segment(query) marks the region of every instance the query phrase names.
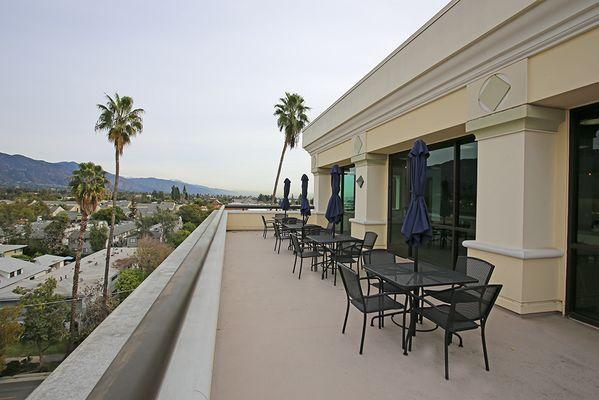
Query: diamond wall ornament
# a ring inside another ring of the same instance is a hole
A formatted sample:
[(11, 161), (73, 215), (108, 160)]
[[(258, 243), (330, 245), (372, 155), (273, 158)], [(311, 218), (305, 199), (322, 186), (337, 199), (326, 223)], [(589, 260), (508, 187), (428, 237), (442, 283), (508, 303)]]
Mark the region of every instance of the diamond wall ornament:
[(495, 111), (496, 110), (511, 88), (510, 84), (505, 76), (501, 74), (495, 74), (488, 78), (483, 84), (479, 93), (478, 101), (480, 108), (487, 112)]
[(364, 180), (362, 176), (361, 175), (357, 178), (356, 182), (361, 189), (364, 183)]
[(362, 150), (363, 143), (359, 135), (354, 137), (353, 142), (354, 151), (354, 155), (358, 155), (361, 154)]

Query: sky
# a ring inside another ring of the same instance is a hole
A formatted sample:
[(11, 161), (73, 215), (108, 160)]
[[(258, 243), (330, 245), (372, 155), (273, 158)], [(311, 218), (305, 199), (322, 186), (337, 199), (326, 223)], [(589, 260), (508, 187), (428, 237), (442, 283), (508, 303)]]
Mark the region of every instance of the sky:
[[(103, 134), (93, 131), (98, 115), (96, 104), (105, 101), (104, 93), (133, 96), (136, 106), (145, 109), (144, 130), (125, 151), (121, 164), (122, 176), (175, 179), (225, 189), (271, 193), (283, 144), (283, 135), (277, 130), (273, 107), (285, 91), (301, 93), (310, 109), (308, 116), (314, 119), (444, 6), (448, 0), (349, 0), (291, 1), (241, 0), (200, 1), (128, 0), (95, 2), (78, 0), (29, 1), (0, 1), (0, 151), (50, 161), (93, 161), (114, 172), (114, 151)], [(286, 153), (279, 191), (286, 176), (292, 180), (292, 192), (299, 192), (301, 173), (310, 174), (310, 156), (299, 147)]]

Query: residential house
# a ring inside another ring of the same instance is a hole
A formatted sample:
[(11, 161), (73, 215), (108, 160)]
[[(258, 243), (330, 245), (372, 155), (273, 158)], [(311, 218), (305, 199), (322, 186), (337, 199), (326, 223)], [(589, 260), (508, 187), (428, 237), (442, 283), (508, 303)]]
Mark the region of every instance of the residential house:
[(11, 257), (0, 257), (0, 289), (1, 289), (14, 285), (24, 280), (30, 279), (32, 280), (39, 276), (45, 274), (48, 269), (35, 263), (29, 262)]
[(45, 254), (34, 259), (35, 263), (40, 266), (45, 268), (49, 271), (51, 270), (60, 268), (64, 266), (66, 261), (72, 260), (72, 257), (67, 257)]
[(0, 258), (3, 257), (11, 257), (24, 254), (23, 253), (23, 248), (27, 247), (27, 245), (18, 245), (0, 244)]

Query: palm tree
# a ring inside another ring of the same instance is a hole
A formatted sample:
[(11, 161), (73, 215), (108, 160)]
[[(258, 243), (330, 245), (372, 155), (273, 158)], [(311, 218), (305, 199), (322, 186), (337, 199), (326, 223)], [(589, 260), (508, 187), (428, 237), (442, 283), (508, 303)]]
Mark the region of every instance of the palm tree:
[(279, 103), (275, 105), (275, 110), (274, 114), (277, 118), (277, 125), (279, 129), (284, 135), (284, 144), (279, 164), (272, 196), (273, 205), (276, 201), (276, 193), (284, 156), (287, 148), (292, 149), (297, 145), (300, 133), (309, 121), (306, 112), (311, 109), (305, 105), (303, 97), (296, 93), (291, 94), (285, 91), (285, 97), (280, 99)]
[(71, 351), (75, 340), (76, 334), (75, 322), (76, 318), (76, 312), (79, 284), (80, 263), (84, 240), (84, 235), (87, 228), (88, 218), (95, 210), (106, 192), (106, 185), (108, 182), (105, 176), (105, 173), (99, 165), (90, 162), (80, 164), (79, 169), (74, 171), (70, 183), (71, 191), (80, 208), (82, 216), (78, 238), (73, 276), (73, 282), (71, 302), (70, 319), (69, 351)]
[(124, 147), (130, 143), (132, 138), (143, 131), (143, 120), (142, 116), (144, 112), (142, 108), (133, 109), (133, 98), (126, 96), (120, 97), (117, 92), (113, 98), (106, 94), (107, 101), (105, 105), (97, 104), (100, 114), (94, 130), (106, 133), (109, 141), (114, 144), (115, 150), (115, 176), (112, 194), (112, 200), (113, 204), (109, 234), (107, 245), (103, 287), (103, 297), (105, 306), (108, 306), (108, 276), (109, 270), (111, 249), (114, 233), (116, 204), (118, 191), (119, 173), (120, 166), (119, 160), (123, 153)]

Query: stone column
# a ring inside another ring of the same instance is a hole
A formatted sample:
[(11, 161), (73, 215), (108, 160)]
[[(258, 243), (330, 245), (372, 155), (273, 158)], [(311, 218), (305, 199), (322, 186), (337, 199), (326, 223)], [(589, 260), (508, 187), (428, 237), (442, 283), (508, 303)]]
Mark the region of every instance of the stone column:
[(469, 255), (485, 259), (496, 265), (491, 281), (504, 284), (498, 304), (519, 313), (526, 313), (563, 310), (562, 295), (558, 290), (560, 271), (564, 264), (564, 249), (557, 248), (554, 235), (556, 223), (554, 205), (555, 197), (554, 186), (556, 141), (555, 134), (564, 119), (564, 111), (525, 104), (469, 121), (466, 125), (466, 131), (475, 135), (478, 142), (478, 163), (476, 240), (463, 242)]
[[(378, 236), (376, 247), (386, 247), (387, 239), (387, 217), (388, 185), (388, 176), (387, 155), (368, 153), (365, 153), (352, 157), (351, 161), (355, 166), (356, 185), (355, 208), (355, 217), (350, 219), (352, 235), (356, 237), (363, 237), (365, 231), (372, 231), (377, 232)], [(360, 181), (362, 185), (360, 188)]]

